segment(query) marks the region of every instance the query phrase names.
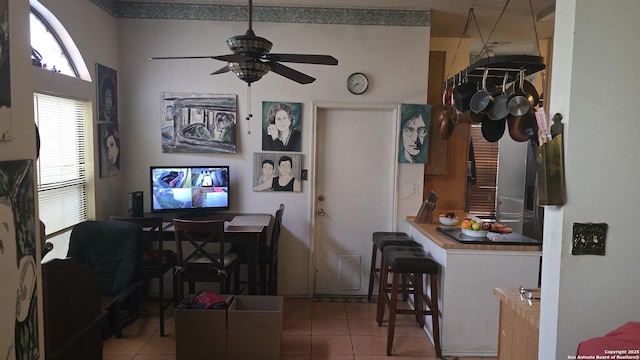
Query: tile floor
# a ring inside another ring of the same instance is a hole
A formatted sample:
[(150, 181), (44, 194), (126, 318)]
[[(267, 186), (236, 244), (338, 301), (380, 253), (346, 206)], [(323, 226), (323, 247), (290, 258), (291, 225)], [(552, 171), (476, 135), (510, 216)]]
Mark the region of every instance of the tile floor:
[[(422, 329), (417, 326), (413, 317), (408, 315), (398, 316), (392, 356), (386, 356), (386, 321), (382, 327), (378, 327), (375, 318), (376, 305), (362, 301), (335, 301), (331, 299), (311, 299), (285, 298), (283, 315), (284, 319), (280, 360), (436, 360), (434, 347)], [(165, 337), (159, 337), (159, 317), (153, 313), (153, 303), (145, 307), (151, 310), (151, 315), (142, 317), (125, 329), (122, 339), (111, 338), (106, 340), (103, 345), (104, 360), (175, 360), (175, 333), (173, 316), (168, 310), (165, 325)], [(464, 358), (460, 360), (495, 360), (495, 358)], [(444, 357), (448, 360), (456, 359)]]

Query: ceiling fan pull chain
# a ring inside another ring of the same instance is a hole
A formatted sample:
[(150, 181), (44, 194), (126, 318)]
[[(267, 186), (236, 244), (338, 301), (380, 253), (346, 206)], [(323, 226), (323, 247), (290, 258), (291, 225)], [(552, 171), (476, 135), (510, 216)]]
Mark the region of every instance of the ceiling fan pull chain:
[(247, 134), (251, 134), (251, 123), (250, 121), (253, 116), (252, 112), (251, 111), (251, 85), (250, 82), (247, 86), (247, 115), (245, 119), (246, 120), (248, 121), (248, 127)]

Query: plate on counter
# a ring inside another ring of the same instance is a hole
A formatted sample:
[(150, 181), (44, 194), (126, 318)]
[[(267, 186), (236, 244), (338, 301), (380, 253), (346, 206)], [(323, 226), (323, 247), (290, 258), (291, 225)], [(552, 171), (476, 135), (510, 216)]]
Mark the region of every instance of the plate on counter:
[(487, 231), (481, 230), (473, 230), (461, 228), (462, 233), (465, 235), (475, 237), (486, 237), (487, 233)]

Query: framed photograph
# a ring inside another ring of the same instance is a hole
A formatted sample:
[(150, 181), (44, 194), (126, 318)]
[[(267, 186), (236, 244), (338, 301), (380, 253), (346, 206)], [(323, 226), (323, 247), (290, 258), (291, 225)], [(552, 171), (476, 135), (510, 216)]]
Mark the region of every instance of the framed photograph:
[(262, 107), (262, 129), (263, 135), (262, 146), (262, 150), (267, 151), (280, 151), (301, 152), (301, 112), (302, 103), (278, 102), (272, 102), (264, 101)]
[(161, 137), (162, 151), (168, 153), (184, 152), (193, 153), (236, 153), (236, 129), (237, 107), (237, 95), (196, 94), (174, 93), (161, 93), (162, 114), (161, 119)]
[(428, 155), (429, 128), (430, 124), (430, 105), (414, 104), (401, 104), (401, 122), (399, 138), (398, 159), (398, 163), (427, 163)]
[(103, 123), (98, 124), (98, 128), (100, 143), (100, 177), (104, 178), (119, 174), (120, 172), (120, 137), (117, 123)]
[(253, 160), (254, 164), (253, 191), (288, 191), (301, 192), (302, 154), (278, 153), (254, 153)]
[(12, 139), (11, 124), (11, 85), (10, 62), (9, 25), (9, 17), (8, 0), (0, 0), (0, 141), (9, 141)]
[(98, 82), (98, 87), (97, 91), (98, 99), (98, 121), (114, 122), (118, 122), (117, 71), (115, 70), (100, 64), (96, 64), (96, 70)]

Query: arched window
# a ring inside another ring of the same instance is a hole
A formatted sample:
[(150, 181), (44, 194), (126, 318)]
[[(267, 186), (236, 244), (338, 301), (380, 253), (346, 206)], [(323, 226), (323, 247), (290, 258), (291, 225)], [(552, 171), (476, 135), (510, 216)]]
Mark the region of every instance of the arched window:
[(64, 27), (51, 12), (36, 0), (30, 0), (31, 11), (30, 14), (30, 28), (32, 52), (32, 59), (34, 66), (42, 67), (66, 75), (83, 79), (91, 82), (91, 77), (87, 67), (77, 47)]

